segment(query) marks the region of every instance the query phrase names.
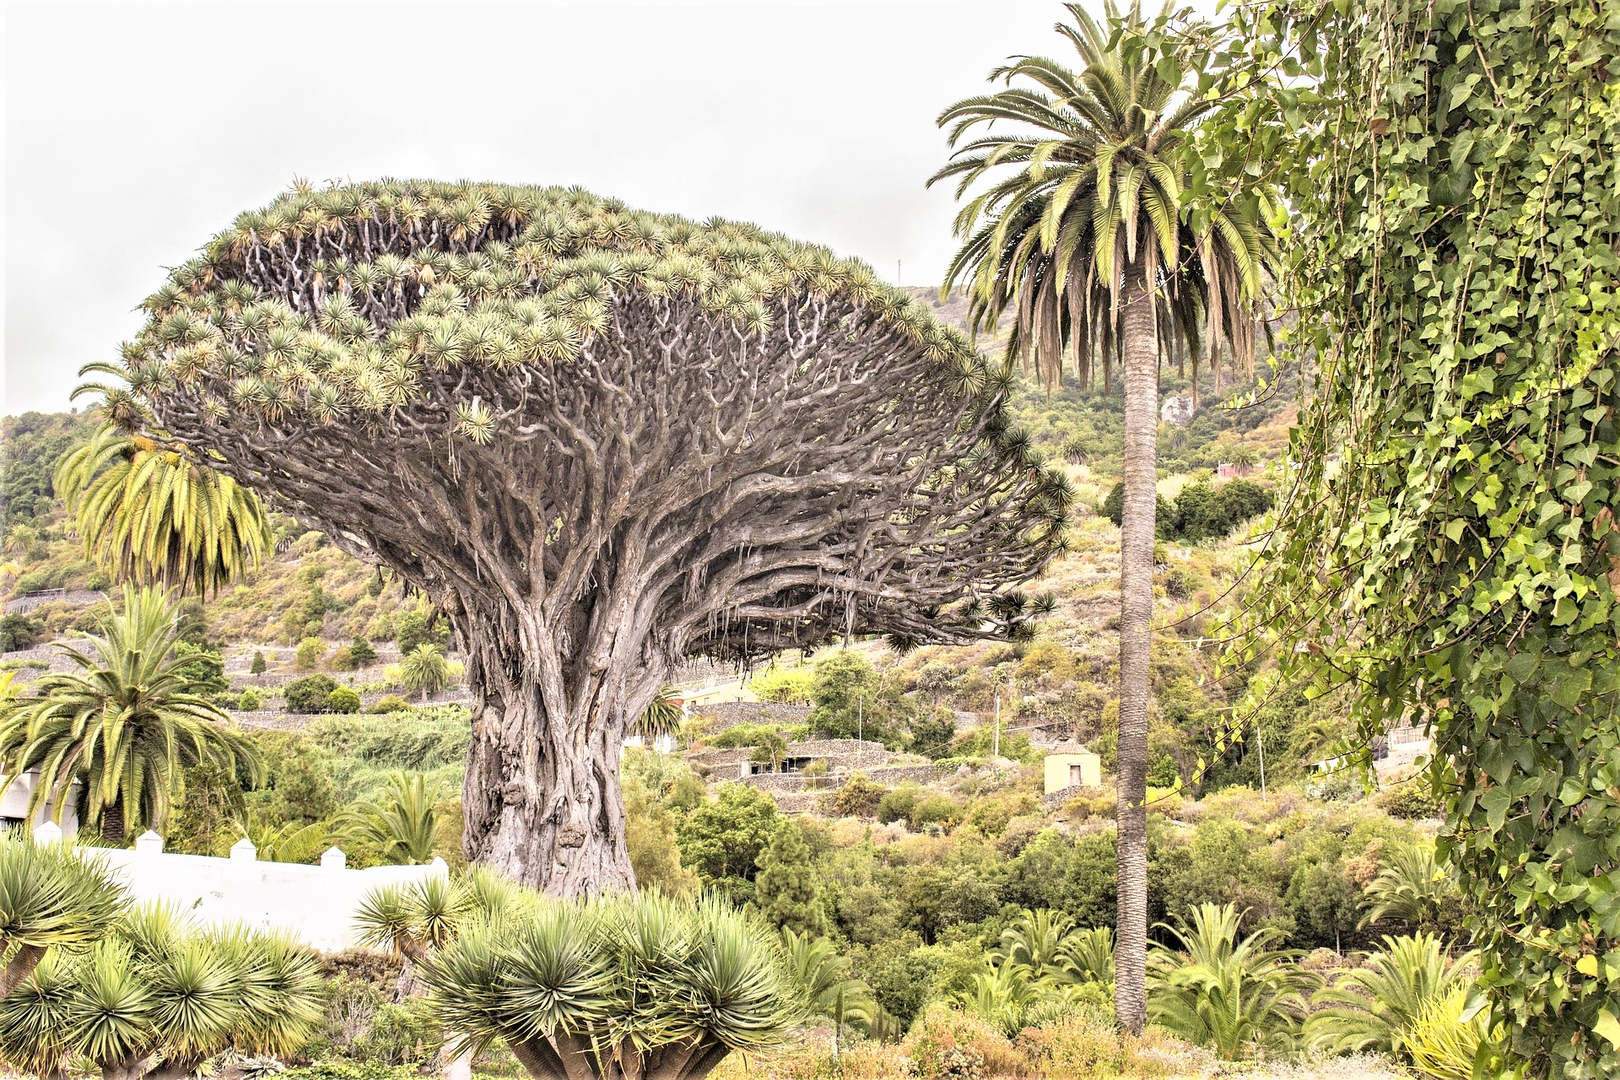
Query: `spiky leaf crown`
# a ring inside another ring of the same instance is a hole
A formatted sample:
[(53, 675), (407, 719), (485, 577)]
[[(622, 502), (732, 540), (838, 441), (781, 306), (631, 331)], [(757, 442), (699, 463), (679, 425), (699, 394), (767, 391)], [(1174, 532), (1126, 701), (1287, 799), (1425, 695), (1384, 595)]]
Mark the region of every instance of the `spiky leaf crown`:
[[(142, 304), (150, 319), (123, 351), (129, 388), (139, 400), (157, 397), (176, 387), (207, 384), (216, 410), (249, 409), (275, 421), (294, 413), (317, 423), (377, 419), (411, 402), (425, 369), (565, 363), (605, 329), (614, 297), (630, 292), (690, 302), (752, 334), (765, 334), (777, 316), (772, 301), (803, 292), (853, 298), (955, 374), (965, 392), (980, 393), (998, 383), (966, 339), (905, 293), (879, 281), (867, 265), (744, 223), (715, 220), (702, 223), (636, 210), (576, 188), (388, 180), (315, 190), (301, 185), (261, 210), (242, 214)], [(455, 403), (462, 435), (480, 440), (493, 434), (487, 406), (469, 401)]]

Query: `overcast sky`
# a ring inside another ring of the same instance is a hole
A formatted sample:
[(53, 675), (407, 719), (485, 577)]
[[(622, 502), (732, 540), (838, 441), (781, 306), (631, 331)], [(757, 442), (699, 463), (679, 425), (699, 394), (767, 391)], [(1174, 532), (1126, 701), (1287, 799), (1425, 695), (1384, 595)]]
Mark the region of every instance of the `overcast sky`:
[(3, 66), (5, 85), (5, 336), (0, 368), (0, 412), (64, 408), (82, 363), (111, 357), (140, 321), (132, 309), (176, 265), (242, 210), (264, 204), (293, 180), (409, 176), (583, 185), (645, 209), (746, 219), (869, 261), (883, 277), (909, 285), (937, 283), (950, 251), (951, 193), (921, 187), (946, 154), (934, 117), (945, 103), (983, 89), (988, 71), (1010, 53), (1058, 50), (1056, 0), (809, 0), (472, 3), (468, 2), (166, 3), (5, 0)]

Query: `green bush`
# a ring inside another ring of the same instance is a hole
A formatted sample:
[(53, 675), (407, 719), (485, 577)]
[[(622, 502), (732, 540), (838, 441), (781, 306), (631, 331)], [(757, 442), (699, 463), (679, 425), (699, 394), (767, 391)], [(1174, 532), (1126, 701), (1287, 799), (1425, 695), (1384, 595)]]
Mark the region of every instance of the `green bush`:
[(336, 686), (327, 696), (326, 707), (323, 711), (334, 714), (350, 714), (359, 713), (361, 706), (361, 698), (352, 688), (345, 686)]
[(400, 1003), (384, 1003), (378, 1007), (365, 1034), (355, 1043), (356, 1056), (369, 1063), (420, 1066), (433, 1061), (444, 1040), (444, 1033), (431, 1004), (425, 997), (410, 997)]
[[(1255, 482), (1238, 479), (1218, 487), (1202, 482), (1187, 484), (1173, 503), (1168, 503), (1161, 497), (1156, 497), (1156, 529), (1159, 539), (1177, 539), (1190, 543), (1227, 536), (1237, 525), (1270, 509), (1273, 501), (1270, 493)], [(1123, 483), (1114, 486), (1105, 498), (1102, 509), (1105, 516), (1117, 526), (1122, 521)]]
[(356, 637), (347, 647), (349, 651), (349, 656), (356, 667), (363, 667), (375, 662), (377, 658), (377, 652), (370, 642), (365, 637)]
[(1433, 789), (1426, 774), (1420, 773), (1407, 779), (1394, 783), (1379, 793), (1376, 804), (1392, 817), (1408, 820), (1429, 819), (1443, 817), (1443, 809), (1439, 798)]
[(245, 689), (239, 694), (236, 704), (236, 708), (242, 711), (254, 711), (263, 707), (262, 698), (258, 690), (250, 687)]
[(822, 799), (822, 813), (836, 817), (876, 817), (880, 803), (889, 790), (873, 782), (863, 774), (858, 772), (851, 775), (840, 787)]
[(318, 667), (325, 652), (325, 643), (320, 638), (311, 636), (299, 640), (295, 654), (295, 666), (300, 670), (312, 670)]
[(30, 648), (37, 644), (42, 632), (42, 625), (36, 620), (23, 613), (9, 613), (0, 618), (0, 652), (11, 652)]
[(366, 1062), (341, 1059), (329, 1059), (275, 1073), (279, 1080), (421, 1080), (421, 1071), (416, 1065), (392, 1065), (380, 1062)]
[(675, 827), (682, 863), (697, 872), (703, 887), (722, 890), (739, 902), (751, 900), (760, 856), (775, 834), (781, 820), (780, 813), (770, 796), (750, 786), (732, 783), (721, 785), (715, 796), (681, 818)]
[(805, 733), (804, 725), (779, 725), (767, 723), (749, 723), (732, 726), (707, 741), (715, 748), (735, 748), (757, 746), (773, 737), (791, 740), (801, 739)]
[(885, 824), (902, 820), (911, 831), (920, 832), (933, 825), (950, 826), (960, 820), (963, 813), (962, 805), (948, 796), (931, 791), (915, 783), (906, 783), (890, 791), (882, 797), (877, 808), (878, 819)]
[(330, 711), (330, 696), (337, 685), (331, 677), (323, 674), (315, 674), (288, 683), (284, 689), (287, 711), (302, 714), (316, 714)]
[(364, 711), (373, 714), (384, 714), (410, 711), (413, 707), (408, 701), (399, 695), (389, 694), (380, 698)]
[(443, 618), (424, 606), (399, 614), (394, 625), (396, 643), (402, 656), (407, 656), (422, 644), (430, 644), (442, 648), (448, 643), (449, 627)]
[(814, 672), (806, 667), (790, 669), (779, 666), (773, 666), (749, 680), (749, 687), (760, 701), (779, 703), (808, 704), (811, 700)]

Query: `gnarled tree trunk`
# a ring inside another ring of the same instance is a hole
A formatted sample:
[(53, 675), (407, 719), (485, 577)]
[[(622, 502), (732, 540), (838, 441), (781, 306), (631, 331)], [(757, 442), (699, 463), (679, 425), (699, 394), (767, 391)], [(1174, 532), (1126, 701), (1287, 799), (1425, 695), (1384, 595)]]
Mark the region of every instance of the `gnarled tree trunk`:
[[(621, 744), (629, 725), (652, 700), (667, 674), (667, 665), (642, 661), (624, 667), (610, 663), (599, 671), (586, 657), (559, 657), (550, 641), (543, 642), (528, 655), (518, 653), (521, 644), (496, 633), (480, 641), (479, 625), (462, 618), (469, 660), (468, 675), (478, 697), (472, 709), (472, 739), (464, 787), (464, 847), (467, 857), (556, 896), (575, 897), (627, 890), (636, 886), (627, 848), (619, 775)], [(630, 649), (644, 658), (644, 649)]]
[(1158, 399), (1158, 346), (1152, 294), (1139, 270), (1127, 279), (1122, 328), (1125, 419), (1121, 565), (1120, 685), (1117, 767), (1117, 900), (1115, 1009), (1119, 1025), (1129, 1032), (1140, 1033), (1146, 1021), (1145, 970), (1147, 923), (1147, 845), (1145, 812), (1153, 575), (1156, 522), (1156, 447)]

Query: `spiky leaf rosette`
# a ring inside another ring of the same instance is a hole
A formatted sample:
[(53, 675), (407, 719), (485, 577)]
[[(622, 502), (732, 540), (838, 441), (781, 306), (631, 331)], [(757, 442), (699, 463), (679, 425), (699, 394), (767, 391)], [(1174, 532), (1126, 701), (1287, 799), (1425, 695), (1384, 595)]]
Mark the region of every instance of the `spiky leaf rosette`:
[(974, 602), (1027, 581), (1060, 545), (1067, 494), (1005, 423), (1005, 389), (962, 338), (860, 264), (745, 224), (642, 213), (576, 189), (391, 181), (291, 192), (220, 233), (144, 304), (150, 319), (123, 353), (130, 392), (164, 429), (352, 547), (390, 564), (449, 608), (509, 640), (565, 639), (598, 664), (614, 642), (637, 641), (648, 655), (750, 655), (847, 631), (892, 633), (898, 641), (959, 640), (1005, 629)]

